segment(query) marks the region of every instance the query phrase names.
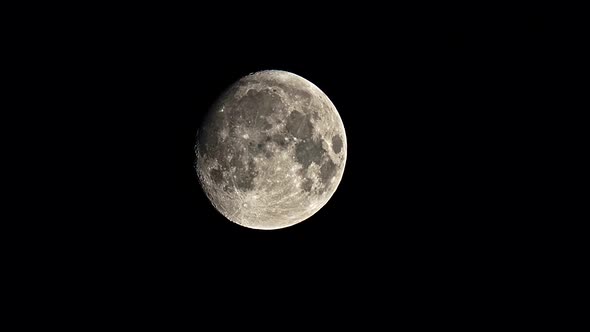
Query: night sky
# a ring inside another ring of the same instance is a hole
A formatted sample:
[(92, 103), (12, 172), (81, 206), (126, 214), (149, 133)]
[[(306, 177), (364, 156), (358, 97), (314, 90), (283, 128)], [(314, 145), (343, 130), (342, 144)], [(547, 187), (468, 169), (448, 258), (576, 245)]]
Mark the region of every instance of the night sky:
[[(150, 221), (171, 237), (179, 236), (182, 241), (170, 241), (190, 248), (198, 241), (209, 256), (218, 251), (207, 249), (210, 244), (231, 256), (246, 254), (249, 248), (274, 248), (265, 254), (280, 257), (281, 252), (318, 263), (320, 258), (350, 263), (352, 253), (383, 259), (407, 252), (425, 259), (431, 255), (446, 255), (458, 260), (473, 259), (480, 254), (489, 254), (492, 238), (509, 226), (502, 206), (506, 206), (505, 182), (523, 152), (513, 145), (517, 131), (530, 110), (522, 104), (524, 94), (531, 93), (529, 83), (536, 67), (528, 48), (541, 44), (538, 37), (543, 22), (533, 15), (518, 16), (505, 23), (477, 19), (459, 20), (394, 18), (384, 14), (371, 19), (357, 19), (362, 13), (324, 17), (307, 17), (305, 25), (296, 24), (295, 15), (267, 20), (221, 16), (219, 22), (233, 22), (218, 32), (206, 24), (168, 21), (162, 33), (156, 28), (139, 42), (147, 54), (136, 71), (145, 71), (140, 94), (147, 98), (146, 109), (138, 109), (138, 120), (148, 122), (139, 130), (149, 136), (144, 158), (150, 172), (144, 180), (149, 188), (151, 175), (164, 187), (162, 191), (150, 189), (155, 201), (164, 200), (163, 220)], [(295, 227), (273, 232), (261, 232), (235, 226), (215, 211), (201, 190), (192, 167), (194, 138), (202, 117), (219, 94), (240, 77), (263, 69), (281, 69), (301, 75), (320, 87), (337, 107), (346, 129), (348, 138), (348, 160), (341, 184), (329, 203), (313, 217)]]
[[(79, 241), (102, 244), (93, 252), (96, 260), (110, 261), (109, 268), (125, 271), (131, 285), (145, 285), (146, 291), (178, 303), (196, 301), (202, 293), (213, 289), (235, 306), (247, 305), (246, 297), (258, 294), (297, 299), (320, 307), (314, 295), (344, 302), (351, 296), (415, 299), (427, 297), (446, 298), (458, 293), (469, 303), (472, 289), (491, 294), (502, 289), (503, 267), (520, 268), (524, 255), (519, 244), (528, 227), (512, 209), (522, 201), (520, 194), (528, 184), (527, 169), (520, 161), (530, 152), (527, 137), (521, 136), (534, 111), (529, 102), (540, 92), (533, 86), (542, 78), (539, 55), (545, 47), (548, 21), (531, 10), (500, 17), (479, 10), (467, 15), (452, 9), (412, 10), (387, 6), (370, 8), (339, 4), (335, 10), (314, 9), (296, 3), (276, 10), (205, 8), (189, 11), (153, 8), (126, 12), (79, 38), (92, 41), (84, 68), (99, 78), (96, 117), (106, 124), (97, 143), (105, 143), (104, 175), (94, 172), (102, 188), (95, 193), (105, 203), (82, 214), (91, 221)], [(274, 231), (251, 230), (231, 223), (215, 210), (201, 189), (193, 168), (195, 135), (206, 111), (225, 88), (246, 74), (265, 69), (287, 70), (306, 78), (324, 91), (338, 109), (347, 133), (348, 157), (342, 181), (330, 201), (315, 215), (296, 226)]]

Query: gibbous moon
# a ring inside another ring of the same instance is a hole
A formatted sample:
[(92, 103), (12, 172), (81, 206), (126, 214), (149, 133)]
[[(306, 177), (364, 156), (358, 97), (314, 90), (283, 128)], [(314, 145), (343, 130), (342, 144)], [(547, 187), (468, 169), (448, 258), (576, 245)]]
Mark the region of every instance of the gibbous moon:
[(214, 207), (230, 221), (249, 228), (269, 230), (288, 227), (304, 221), (322, 208), (334, 194), (342, 178), (347, 156), (347, 139), (342, 121), (333, 103), (317, 86), (300, 76), (286, 71), (270, 70), (253, 73), (242, 78), (229, 87), (218, 99), (209, 111), (197, 135), (195, 168), (202, 188)]

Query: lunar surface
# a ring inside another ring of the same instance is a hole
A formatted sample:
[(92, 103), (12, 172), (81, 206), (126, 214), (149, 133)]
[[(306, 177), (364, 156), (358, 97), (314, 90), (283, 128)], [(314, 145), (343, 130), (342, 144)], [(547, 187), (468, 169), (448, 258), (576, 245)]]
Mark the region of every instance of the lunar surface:
[(326, 204), (335, 192), (342, 178), (347, 156), (347, 142), (343, 123), (334, 105), (320, 89), (307, 80), (290, 72), (271, 70), (251, 74), (240, 79), (226, 90), (218, 99), (209, 111), (198, 133), (195, 147), (196, 159), (195, 167), (201, 186), (214, 207), (230, 221), (249, 228), (270, 230), (292, 226), (312, 216)]

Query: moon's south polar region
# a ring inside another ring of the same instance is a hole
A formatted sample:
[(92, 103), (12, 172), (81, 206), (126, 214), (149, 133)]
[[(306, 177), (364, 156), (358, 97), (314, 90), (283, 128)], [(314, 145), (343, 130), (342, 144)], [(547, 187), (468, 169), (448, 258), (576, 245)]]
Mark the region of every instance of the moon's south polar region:
[(318, 87), (300, 76), (284, 71), (269, 70), (251, 74), (240, 79), (226, 90), (218, 99), (209, 111), (199, 131), (196, 144), (196, 171), (204, 191), (215, 208), (229, 220), (246, 227), (258, 229), (278, 229), (294, 225), (310, 217), (323, 207), (334, 193), (342, 177), (347, 155), (347, 144), (344, 126), (334, 105)]

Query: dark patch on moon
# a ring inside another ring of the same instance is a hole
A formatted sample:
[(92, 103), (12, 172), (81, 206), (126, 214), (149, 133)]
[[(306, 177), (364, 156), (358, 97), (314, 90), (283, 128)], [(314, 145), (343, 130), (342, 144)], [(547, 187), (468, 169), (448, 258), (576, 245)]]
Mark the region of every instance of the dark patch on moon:
[[(254, 179), (259, 173), (255, 164), (253, 155), (248, 153), (250, 151), (245, 151), (241, 152), (234, 148), (228, 150), (232, 153), (225, 158), (222, 157), (217, 159), (222, 169), (228, 169), (233, 171), (228, 175), (233, 178), (233, 182), (237, 188), (245, 191), (254, 189)], [(214, 175), (212, 170), (211, 177), (218, 176), (219, 175)], [(221, 174), (221, 179), (223, 179), (223, 174)]]
[(286, 127), (288, 132), (293, 136), (301, 139), (311, 137), (313, 129), (312, 124), (309, 119), (306, 115), (298, 111), (292, 111), (288, 118), (287, 117), (287, 122)]
[(319, 165), (319, 164), (322, 159), (324, 154), (324, 150), (321, 143), (311, 139), (306, 140), (296, 144), (295, 154), (296, 160), (306, 168), (313, 162)]
[(261, 129), (268, 128), (266, 118), (272, 115), (275, 109), (279, 109), (283, 107), (282, 99), (278, 95), (274, 94), (267, 90), (258, 91), (251, 89), (246, 93), (238, 103), (236, 111), (232, 113), (236, 118), (237, 122), (245, 124), (247, 127)]
[(335, 135), (332, 139), (332, 147), (333, 151), (337, 154), (340, 153), (341, 150), (343, 146), (343, 143), (339, 135)]
[[(235, 97), (239, 89), (239, 85), (232, 85), (217, 99), (211, 107), (201, 127), (203, 129), (198, 138), (204, 154), (211, 156), (215, 159), (226, 154), (227, 152), (218, 151), (225, 145), (220, 141), (219, 132), (227, 127), (228, 122), (232, 121), (232, 114), (235, 114), (235, 108), (237, 101)], [(223, 106), (224, 111), (220, 112)], [(234, 129), (230, 127), (230, 132)]]
[(211, 128), (201, 133), (200, 136), (201, 143), (199, 147), (199, 158), (205, 158), (205, 154), (207, 159), (213, 159), (218, 160), (222, 167), (220, 168), (227, 168), (223, 162), (226, 160), (225, 158), (233, 153), (232, 145), (223, 144), (220, 139), (219, 135), (214, 132), (215, 129), (219, 127), (211, 123)]
[(271, 150), (267, 148), (266, 150), (265, 148), (264, 156), (269, 159), (272, 158), (273, 154), (274, 155), (272, 151)]
[(324, 162), (320, 169), (320, 175), (321, 181), (326, 187), (329, 182), (330, 179), (335, 175), (336, 171), (336, 166), (332, 160), (328, 158), (328, 160)]
[[(240, 168), (241, 168), (243, 164), (243, 163), (239, 154), (237, 153), (235, 153), (230, 156), (229, 164), (233, 167)], [(217, 160), (221, 163), (222, 163), (220, 159)]]
[(259, 173), (254, 162), (253, 158), (250, 158), (247, 165), (245, 164), (241, 167), (237, 168), (235, 172), (235, 183), (238, 188), (245, 191), (254, 189), (254, 180)]
[(302, 183), (301, 186), (303, 190), (307, 192), (311, 192), (311, 191), (313, 184), (312, 180), (308, 178), (305, 178)]
[(223, 174), (220, 170), (216, 169), (212, 169), (210, 172), (211, 177), (214, 182), (218, 184), (222, 182), (223, 180)]
[(224, 122), (220, 119), (214, 119), (210, 118), (206, 120), (206, 125), (203, 130), (199, 133), (199, 137), (201, 153), (209, 155), (210, 154), (214, 154), (216, 151), (216, 147), (219, 142), (219, 138), (218, 133), (222, 128)]
[(249, 141), (247, 145), (248, 147), (248, 153), (255, 156), (260, 155), (262, 152), (262, 148), (261, 144), (257, 144), (253, 141)]
[(271, 138), (271, 140), (281, 147), (283, 148), (287, 146), (289, 142), (286, 138), (287, 138), (287, 135), (283, 134), (274, 134)]
[(270, 141), (270, 137), (265, 137), (267, 138), (263, 141), (256, 142), (252, 140), (251, 139), (248, 143), (248, 154), (252, 156), (260, 156), (262, 155), (267, 158), (271, 158), (273, 155), (270, 144), (266, 144)]

